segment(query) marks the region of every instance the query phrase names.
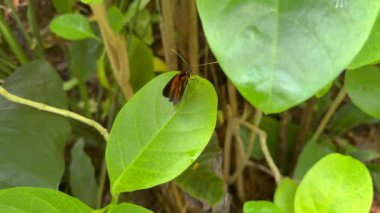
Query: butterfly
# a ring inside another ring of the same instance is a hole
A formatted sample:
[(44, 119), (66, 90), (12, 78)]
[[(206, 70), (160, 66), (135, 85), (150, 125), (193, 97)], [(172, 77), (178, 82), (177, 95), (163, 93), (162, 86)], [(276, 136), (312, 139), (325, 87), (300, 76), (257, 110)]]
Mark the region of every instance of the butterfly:
[(168, 100), (174, 104), (176, 104), (181, 101), (182, 98), (187, 86), (191, 76), (191, 70), (189, 69), (185, 71), (181, 71), (176, 75), (168, 82), (164, 88), (162, 94), (166, 97), (170, 99)]
[[(190, 80), (192, 71), (190, 67), (189, 66), (186, 70), (182, 70), (169, 81), (164, 88), (162, 92), (162, 96), (169, 98), (169, 101), (173, 103), (174, 105), (180, 102), (185, 92), (187, 86)], [(173, 52), (177, 54), (186, 65), (188, 64), (186, 62), (181, 55), (174, 50), (172, 49)], [(214, 64), (218, 62), (212, 62), (210, 63), (209, 63), (198, 65), (198, 67), (210, 64)]]

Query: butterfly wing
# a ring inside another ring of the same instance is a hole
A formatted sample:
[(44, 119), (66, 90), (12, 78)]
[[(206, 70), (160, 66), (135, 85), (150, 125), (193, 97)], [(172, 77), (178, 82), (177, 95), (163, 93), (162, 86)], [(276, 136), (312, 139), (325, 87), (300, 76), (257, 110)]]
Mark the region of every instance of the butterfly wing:
[(169, 100), (169, 101), (174, 103), (174, 104), (178, 103), (181, 99), (183, 95), (187, 85), (189, 77), (187, 76), (185, 72), (180, 72), (180, 73), (173, 77), (167, 84), (163, 90), (162, 95), (170, 99)]

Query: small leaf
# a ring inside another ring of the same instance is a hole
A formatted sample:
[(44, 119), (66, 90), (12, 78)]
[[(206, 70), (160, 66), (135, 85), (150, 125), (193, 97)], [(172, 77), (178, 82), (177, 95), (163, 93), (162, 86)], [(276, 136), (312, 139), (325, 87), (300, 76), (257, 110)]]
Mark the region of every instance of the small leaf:
[(379, 85), (380, 79), (380, 69), (374, 66), (368, 66), (355, 70), (347, 70), (345, 78), (345, 87), (347, 88), (348, 94), (352, 101), (355, 105), (366, 113), (380, 120), (380, 83)]
[(288, 178), (284, 178), (280, 183), (276, 189), (274, 197), (274, 202), (283, 212), (290, 213), (294, 213), (294, 197), (298, 186), (297, 185), (294, 181)]
[(135, 24), (130, 26), (133, 26), (133, 30), (138, 37), (147, 44), (150, 45), (154, 42), (153, 33), (152, 23), (151, 16), (150, 12), (146, 9), (144, 9), (136, 15), (134, 21), (135, 19)]
[(129, 7), (127, 12), (124, 17), (124, 23), (126, 23), (130, 22), (133, 17), (139, 12), (145, 8), (146, 6), (150, 1), (151, 0), (134, 0), (130, 6)]
[(70, 171), (70, 179), (69, 179), (71, 191), (74, 196), (78, 198), (91, 207), (95, 207), (96, 198), (97, 192), (97, 185), (95, 177), (95, 170), (92, 164), (91, 160), (83, 150), (84, 146), (84, 140), (80, 138), (71, 149), (71, 159), (69, 173)]
[[(11, 102), (0, 97), (0, 162), (0, 182), (10, 186), (27, 186), (44, 187), (57, 189), (64, 171), (64, 151), (65, 143), (71, 131), (69, 122), (64, 117)], [(24, 98), (51, 105), (60, 108), (67, 108), (67, 100), (63, 90), (62, 81), (52, 66), (44, 60), (37, 60), (28, 63), (18, 69), (4, 81), (3, 87), (11, 93)]]
[(153, 187), (171, 180), (175, 178), (194, 162), (210, 140), (216, 123), (217, 101), (216, 93), (210, 82), (197, 76), (192, 77), (180, 103), (175, 106), (166, 98), (162, 96), (162, 91), (165, 85), (177, 72), (169, 72), (161, 75), (152, 80), (136, 93), (121, 110), (117, 116), (112, 128), (106, 150), (106, 158), (111, 184), (111, 190), (113, 194)]
[(281, 209), (274, 204), (274, 203), (267, 201), (248, 201), (244, 203), (243, 209), (243, 213), (282, 213)]
[(188, 193), (192, 196), (198, 199), (206, 202), (211, 205), (215, 205), (221, 200), (225, 193), (224, 189), (225, 185), (221, 177), (212, 170), (213, 167), (216, 162), (216, 157), (221, 154), (221, 150), (219, 146), (215, 135), (200, 156), (197, 161), (178, 177), (177, 176), (176, 181), (183, 190)]
[(135, 36), (131, 36), (130, 43), (128, 47), (128, 55), (130, 63), (131, 75), (131, 82), (134, 92), (138, 90), (154, 77), (153, 62), (153, 53), (151, 49), (139, 39)]
[(351, 63), (349, 67), (351, 69), (356, 69), (361, 67), (379, 62), (380, 58), (380, 13), (377, 18), (376, 22), (369, 37), (367, 41), (359, 53)]
[(294, 173), (294, 178), (297, 180), (301, 180), (303, 177), (312, 166), (319, 160), (323, 157), (331, 153), (335, 152), (336, 148), (330, 141), (322, 139), (318, 140), (320, 141), (309, 140), (303, 149), (298, 159), (296, 167)]
[(122, 203), (120, 204), (114, 205), (106, 212), (111, 213), (153, 213), (153, 212), (140, 206), (134, 204), (128, 203)]
[(338, 111), (333, 115), (335, 116), (331, 119), (330, 126), (330, 132), (334, 135), (339, 135), (360, 124), (367, 123), (373, 123), (377, 121), (375, 118), (373, 118), (362, 111), (360, 110), (350, 102), (349, 102), (344, 105), (345, 106), (340, 107)]
[(72, 0), (53, 0), (53, 5), (56, 10), (60, 13), (62, 14), (67, 13), (73, 12), (72, 11), (72, 7), (73, 9), (74, 3), (76, 1)]
[(98, 4), (103, 2), (103, 0), (81, 0), (81, 2), (88, 4)]
[(353, 158), (337, 154), (330, 154), (319, 161), (310, 169), (298, 187), (295, 197), (295, 213), (302, 213), (338, 212), (351, 213), (368, 213), (370, 210), (373, 194), (373, 189), (371, 177), (365, 166), (359, 161)]
[(99, 40), (95, 35), (93, 32), (87, 19), (81, 15), (77, 14), (64, 14), (66, 15), (61, 15), (57, 17), (56, 17), (51, 21), (50, 28), (53, 32), (62, 37), (69, 40), (79, 40), (87, 38), (93, 38), (97, 40)]
[(113, 31), (118, 33), (119, 32), (121, 31), (125, 23), (124, 22), (124, 18), (122, 13), (119, 8), (115, 6), (111, 6), (111, 7), (107, 9), (107, 18), (110, 25)]
[(85, 40), (76, 41), (72, 42), (72, 44), (69, 48), (69, 69), (71, 74), (81, 82), (85, 82), (87, 80), (96, 72), (97, 68), (97, 63), (102, 53), (103, 48), (101, 44), (95, 40), (91, 39), (83, 39)]
[(93, 210), (81, 202), (77, 199), (61, 192), (55, 190), (38, 188), (22, 187), (0, 190), (0, 206), (1, 212), (13, 213), (28, 212), (38, 212), (42, 213), (59, 212), (81, 213), (92, 212)]

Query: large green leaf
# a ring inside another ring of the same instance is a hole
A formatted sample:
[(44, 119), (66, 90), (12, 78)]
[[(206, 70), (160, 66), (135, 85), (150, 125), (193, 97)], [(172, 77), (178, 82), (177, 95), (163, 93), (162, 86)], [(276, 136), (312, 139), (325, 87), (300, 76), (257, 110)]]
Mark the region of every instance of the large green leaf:
[(243, 212), (244, 213), (282, 213), (282, 210), (277, 206), (273, 203), (268, 201), (248, 201), (244, 203)]
[(70, 171), (70, 176), (69, 180), (71, 191), (74, 196), (78, 198), (91, 207), (95, 207), (97, 191), (97, 185), (95, 177), (95, 170), (89, 157), (84, 151), (84, 140), (80, 138), (71, 149), (71, 159), (69, 171)]
[(290, 213), (294, 213), (294, 197), (298, 186), (297, 185), (294, 181), (288, 178), (284, 178), (280, 183), (276, 189), (274, 197), (274, 202), (283, 212)]
[(66, 39), (73, 40), (79, 40), (87, 38), (93, 38), (98, 40), (98, 39), (92, 30), (90, 24), (87, 19), (83, 16), (78, 14), (65, 14), (54, 18), (51, 22), (50, 27), (51, 30), (58, 35)]
[[(28, 186), (45, 187), (57, 189), (64, 170), (64, 158), (63, 158), (65, 142), (70, 133), (70, 126), (68, 121), (63, 117), (46, 112), (40, 111), (27, 106), (13, 103), (0, 97), (0, 162), (0, 182), (10, 186)], [(26, 64), (15, 71), (4, 83), (3, 87), (12, 93), (21, 97), (44, 103), (61, 108), (67, 108), (67, 101), (63, 89), (62, 82), (54, 69), (46, 62), (41, 60), (37, 60)]]
[(147, 188), (172, 180), (193, 163), (206, 146), (211, 137), (216, 123), (217, 99), (213, 86), (206, 80), (196, 76), (191, 79), (181, 102), (175, 106), (166, 98), (162, 96), (162, 91), (165, 85), (177, 72), (172, 72), (158, 76), (143, 87), (133, 97), (122, 109), (117, 116), (112, 128), (106, 150), (106, 158), (111, 184), (111, 190), (113, 194)]
[(54, 212), (62, 212), (79, 213), (92, 212), (92, 209), (87, 206), (81, 202), (77, 199), (61, 192), (49, 189), (36, 188), (26, 187), (19, 187), (10, 189), (0, 190), (0, 212), (14, 213), (27, 212), (49, 213)]
[(359, 161), (349, 157), (338, 154), (330, 154), (322, 159), (310, 169), (298, 187), (295, 197), (295, 213), (302, 213), (338, 212), (351, 213), (368, 213), (372, 202), (373, 192), (373, 188), (370, 174), (364, 165)]
[(350, 70), (346, 72), (345, 81), (345, 87), (347, 88), (348, 94), (351, 99), (355, 105), (363, 111), (372, 116), (380, 120), (380, 98), (379, 100), (380, 94), (380, 69), (374, 66), (368, 66), (366, 67), (360, 68), (356, 70)]
[(351, 63), (349, 67), (351, 69), (355, 69), (360, 67), (378, 62), (380, 59), (380, 13), (370, 35), (367, 41), (364, 46), (359, 53)]
[(360, 50), (369, 35), (378, 13), (380, 6), (380, 1), (366, 0), (348, 1), (342, 5), (336, 5), (334, 0), (294, 0), (290, 1), (276, 0), (233, 0), (197, 0), (199, 12), (207, 39), (223, 70), (244, 97), (254, 105), (268, 114), (282, 111), (307, 99), (331, 82), (351, 61)]
[(111, 213), (151, 213), (153, 212), (140, 206), (129, 203), (122, 203), (113, 206), (106, 212)]
[(222, 198), (225, 192), (225, 185), (221, 177), (213, 171), (213, 169), (217, 163), (217, 156), (221, 154), (221, 150), (218, 144), (217, 136), (215, 134), (210, 142), (200, 156), (197, 161), (177, 178), (176, 177), (176, 181), (184, 191), (188, 192), (192, 196), (198, 199), (206, 202), (212, 205), (217, 204)]

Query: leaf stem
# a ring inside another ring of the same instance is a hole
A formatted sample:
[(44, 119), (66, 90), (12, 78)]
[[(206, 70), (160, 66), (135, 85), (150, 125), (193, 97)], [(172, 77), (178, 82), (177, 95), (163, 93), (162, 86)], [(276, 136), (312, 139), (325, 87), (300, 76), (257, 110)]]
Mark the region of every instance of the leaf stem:
[(347, 92), (343, 86), (335, 98), (319, 125), (317, 129), (312, 137), (312, 140), (317, 140), (325, 128), (331, 118), (336, 110), (342, 102), (344, 99), (347, 93)]
[(107, 130), (98, 123), (96, 121), (92, 120), (80, 115), (67, 110), (61, 109), (37, 102), (14, 95), (10, 93), (1, 86), (0, 87), (0, 95), (1, 95), (9, 101), (32, 107), (39, 110), (44, 111), (50, 112), (56, 114), (76, 120), (93, 127), (100, 132), (100, 133), (104, 138), (106, 142), (108, 139), (109, 134)]
[(267, 144), (266, 139), (267, 141), (267, 137), (265, 132), (258, 128), (248, 122), (242, 122), (241, 124), (245, 126), (251, 130), (251, 131), (255, 131), (259, 137), (260, 141), (260, 145), (265, 158), (269, 166), (269, 167), (273, 173), (277, 186), (280, 183), (281, 179), (281, 174), (278, 168), (274, 162), (273, 159), (270, 154)]

